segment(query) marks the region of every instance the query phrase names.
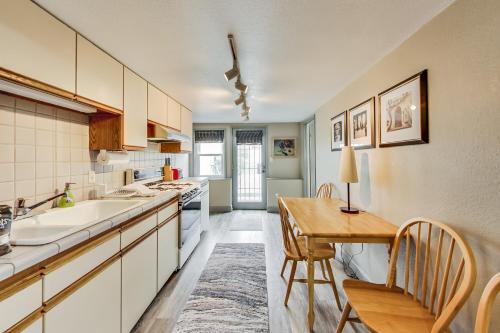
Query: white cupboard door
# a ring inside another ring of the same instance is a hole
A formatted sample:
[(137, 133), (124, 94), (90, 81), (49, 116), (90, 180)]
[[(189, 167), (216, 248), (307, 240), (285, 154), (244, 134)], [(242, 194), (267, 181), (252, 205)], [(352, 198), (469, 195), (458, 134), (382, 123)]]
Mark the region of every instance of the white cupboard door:
[(0, 62), (0, 67), (75, 94), (75, 73), (76, 33), (72, 30), (31, 1), (25, 0), (2, 1), (0, 12), (0, 39), (1, 43)]
[[(188, 109), (183, 106), (181, 106), (181, 133), (188, 136), (192, 138), (193, 127), (192, 116), (192, 112)], [(189, 142), (182, 142), (181, 146), (181, 150), (184, 151), (192, 151), (192, 140)]]
[(42, 280), (38, 278), (36, 281), (31, 283), (23, 289), (16, 293), (0, 301), (0, 332), (3, 332), (35, 311), (42, 306)]
[(159, 291), (168, 279), (176, 269), (178, 265), (178, 217), (175, 217), (158, 230), (158, 289)]
[(167, 114), (168, 100), (168, 96), (154, 86), (148, 83), (148, 120), (155, 122), (164, 126), (167, 126)]
[(24, 333), (42, 333), (43, 331), (43, 320), (44, 319), (40, 318), (38, 319), (32, 323), (27, 327), (20, 332)]
[(168, 113), (167, 117), (168, 127), (175, 129), (179, 131), (181, 130), (181, 107), (179, 103), (173, 99), (169, 97), (168, 98)]
[(125, 68), (124, 73), (124, 145), (136, 147), (147, 147), (147, 113), (148, 97), (147, 82), (127, 68)]
[(126, 253), (122, 258), (122, 333), (129, 333), (156, 295), (157, 289), (157, 232), (155, 232)]
[(120, 284), (121, 268), (121, 261), (118, 259), (113, 263), (95, 276), (61, 302), (44, 314), (44, 333), (80, 333), (97, 332), (116, 333), (120, 332), (120, 298), (121, 288)]
[(82, 36), (78, 35), (77, 38), (77, 95), (114, 108), (119, 110), (123, 110), (123, 65), (107, 54)]

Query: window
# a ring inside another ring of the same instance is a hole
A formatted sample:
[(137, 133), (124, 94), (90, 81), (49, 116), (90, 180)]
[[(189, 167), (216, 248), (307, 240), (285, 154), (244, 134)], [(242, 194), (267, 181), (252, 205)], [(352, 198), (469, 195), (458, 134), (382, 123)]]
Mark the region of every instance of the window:
[(194, 155), (194, 172), (196, 176), (203, 176), (213, 178), (225, 178), (225, 164), (224, 153), (225, 149), (224, 144), (224, 130), (195, 130)]

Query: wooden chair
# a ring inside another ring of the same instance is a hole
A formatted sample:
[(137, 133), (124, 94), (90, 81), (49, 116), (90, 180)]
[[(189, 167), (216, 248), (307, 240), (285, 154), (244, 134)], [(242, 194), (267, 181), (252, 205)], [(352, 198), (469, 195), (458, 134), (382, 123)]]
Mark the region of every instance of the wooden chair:
[[(332, 196), (332, 191), (334, 187), (334, 183), (323, 183), (318, 189), (316, 194), (316, 198), (331, 198)], [(326, 280), (325, 268), (323, 262), (324, 261), (320, 261), (320, 264), (323, 276)], [(335, 248), (335, 244), (331, 243), (330, 245)]]
[(496, 297), (500, 290), (500, 273), (495, 274), (486, 286), (480, 299), (477, 313), (474, 333), (488, 333), (491, 315), (492, 307)]
[[(345, 280), (343, 286), (348, 299), (336, 332), (342, 332), (347, 320), (362, 321), (372, 332), (395, 332), (399, 333), (414, 332), (422, 333), (429, 332), (435, 333), (448, 331), (448, 326), (471, 293), (476, 280), (476, 264), (471, 250), (467, 243), (454, 231), (444, 224), (426, 218), (416, 218), (408, 221), (399, 228), (395, 240), (392, 250), (388, 275), (385, 286), (357, 280)], [(404, 256), (404, 274), (401, 288), (396, 285), (396, 268), (400, 245), (404, 240), (406, 244), (406, 250)], [(414, 262), (410, 265), (410, 259), (412, 232), (411, 228), (416, 229)], [(448, 287), (452, 263), (458, 263), (451, 283)], [(351, 308), (356, 310), (359, 318), (348, 319)], [(446, 260), (442, 260), (444, 243), (448, 244)], [(421, 248), (420, 242), (422, 238), (426, 239), (425, 248)], [(431, 250), (431, 246), (434, 242), (437, 234), (437, 246)], [(424, 252), (423, 259), (420, 252)], [(412, 284), (409, 280), (412, 275)], [(458, 247), (458, 251), (453, 252)]]
[(332, 189), (333, 191), (334, 185), (331, 183), (323, 183), (318, 189), (316, 194), (316, 198), (331, 198), (332, 194)]
[[(295, 274), (298, 262), (303, 261), (307, 261), (307, 248), (305, 239), (302, 237), (296, 237), (290, 224), (288, 212), (284, 206), (282, 198), (278, 198), (278, 204), (281, 222), (285, 258), (281, 272), (282, 277), (288, 260), (293, 261), (287, 288), (284, 304), (287, 305), (293, 282), (307, 283), (307, 279), (295, 279)], [(341, 310), (341, 305), (332, 270), (329, 260), (330, 259), (335, 257), (335, 249), (329, 246), (329, 244), (318, 244), (314, 254), (314, 261), (324, 262), (328, 270), (329, 280), (314, 280), (315, 283), (322, 284), (330, 284), (333, 291), (338, 308)]]

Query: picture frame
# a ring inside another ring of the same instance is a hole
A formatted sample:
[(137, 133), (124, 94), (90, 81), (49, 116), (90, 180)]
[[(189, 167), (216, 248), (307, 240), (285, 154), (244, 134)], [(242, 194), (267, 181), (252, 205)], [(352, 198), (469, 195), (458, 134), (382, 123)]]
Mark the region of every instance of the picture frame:
[(348, 110), (349, 142), (354, 149), (364, 149), (375, 148), (376, 144), (375, 143), (375, 97), (373, 96)]
[(331, 118), (330, 131), (331, 137), (330, 135), (331, 143), (331, 151), (340, 151), (343, 147), (348, 145), (347, 124), (347, 111), (343, 111), (343, 112)]
[(271, 140), (273, 140), (273, 157), (278, 158), (295, 158), (297, 155), (296, 137), (275, 137)]
[(379, 121), (379, 147), (388, 147), (429, 143), (428, 118), (428, 97), (427, 70), (424, 70), (378, 94), (379, 106), (378, 123)]

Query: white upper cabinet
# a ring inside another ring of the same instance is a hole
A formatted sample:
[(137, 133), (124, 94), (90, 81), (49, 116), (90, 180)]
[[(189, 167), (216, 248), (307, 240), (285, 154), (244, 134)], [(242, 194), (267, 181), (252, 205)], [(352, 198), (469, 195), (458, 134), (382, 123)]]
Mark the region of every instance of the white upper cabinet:
[(169, 128), (175, 129), (180, 131), (181, 129), (181, 106), (178, 102), (173, 99), (169, 97), (168, 98), (168, 110), (167, 123)]
[(116, 109), (123, 110), (123, 73), (124, 69), (123, 65), (83, 37), (78, 34), (77, 39), (77, 82), (76, 93), (80, 96)]
[(148, 120), (149, 120), (162, 125), (167, 126), (167, 114), (168, 100), (168, 96), (154, 86), (148, 83)]
[(39, 81), (74, 94), (75, 90), (75, 69), (76, 33), (71, 29), (30, 1), (26, 0), (17, 0), (15, 1), (1, 1), (0, 12), (0, 67), (35, 80)]
[(147, 147), (147, 117), (148, 95), (148, 85), (146, 81), (127, 68), (125, 68), (124, 73), (124, 145), (136, 147)]
[[(192, 112), (188, 109), (183, 106), (181, 106), (181, 133), (188, 136), (192, 138), (193, 127), (192, 116)], [(181, 150), (184, 151), (192, 151), (192, 141), (190, 142), (182, 142), (181, 145)]]

